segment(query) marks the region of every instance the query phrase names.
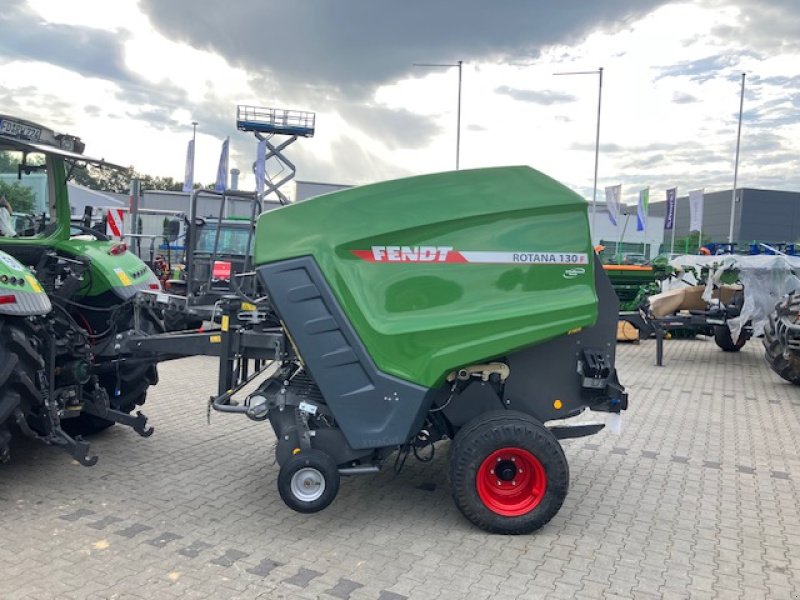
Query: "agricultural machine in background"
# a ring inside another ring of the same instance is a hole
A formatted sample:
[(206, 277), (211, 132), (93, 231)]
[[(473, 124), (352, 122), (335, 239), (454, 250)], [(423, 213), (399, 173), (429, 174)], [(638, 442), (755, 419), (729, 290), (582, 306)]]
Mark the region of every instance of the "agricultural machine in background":
[(159, 290), (159, 282), (145, 264), (119, 244), (73, 231), (66, 182), (73, 168), (86, 163), (108, 166), (104, 161), (83, 157), (84, 144), (77, 137), (59, 134), (43, 126), (20, 119), (0, 115), (0, 150), (8, 198), (16, 212), (23, 212), (34, 224), (12, 237), (0, 237), (0, 457), (8, 457), (10, 433), (16, 431), (63, 448), (84, 465), (96, 462), (81, 434), (99, 431), (117, 422), (131, 426), (142, 435), (151, 435), (144, 416), (129, 414), (145, 401), (147, 388), (158, 381), (155, 361), (124, 359), (119, 354), (116, 339), (126, 331), (155, 332), (162, 330), (160, 320), (150, 312), (134, 310), (134, 297), (139, 290)]
[[(29, 239), (2, 240), (1, 248), (13, 256), (2, 263), (19, 272), (0, 307), (0, 352), (20, 367), (1, 371), (0, 412), (3, 449), (12, 428), (66, 448), (85, 465), (93, 462), (85, 442), (70, 435), (69, 430), (95, 431), (119, 421), (148, 436), (144, 416), (129, 414), (156, 380), (157, 362), (193, 355), (219, 356), (218, 390), (209, 403), (214, 410), (269, 422), (277, 438), (278, 490), (286, 505), (301, 512), (319, 512), (336, 498), (341, 476), (374, 473), (390, 463), (399, 471), (410, 454), (427, 463), (441, 440), (452, 439), (449, 470), (455, 504), (470, 521), (489, 532), (528, 533), (547, 523), (561, 507), (569, 486), (569, 467), (559, 440), (598, 433), (605, 423), (569, 420), (588, 409), (618, 416), (628, 405), (614, 365), (618, 300), (591, 246), (586, 201), (561, 184), (527, 167), (499, 168), (430, 175), (354, 188), (261, 214), (256, 230), (252, 269), (229, 273), (234, 283), (218, 301), (219, 328), (161, 333), (161, 316), (172, 310), (192, 314), (188, 296), (162, 291), (156, 278), (140, 260), (113, 242), (70, 239), (65, 164), (83, 161), (82, 144), (32, 123), (10, 120), (0, 123), (2, 149), (20, 154), (20, 172), (47, 173), (49, 193), (40, 207), (58, 216)], [(33, 307), (17, 289), (28, 284), (35, 290), (40, 303)]]

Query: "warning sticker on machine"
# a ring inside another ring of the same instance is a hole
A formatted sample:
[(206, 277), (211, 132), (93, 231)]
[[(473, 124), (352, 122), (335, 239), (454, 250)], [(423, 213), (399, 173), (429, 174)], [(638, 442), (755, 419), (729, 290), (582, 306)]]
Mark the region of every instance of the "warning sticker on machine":
[(11, 269), (17, 271), (25, 271), (24, 267), (15, 259), (10, 256), (0, 253), (0, 262), (1, 262)]
[(452, 247), (440, 246), (372, 246), (370, 250), (352, 250), (354, 255), (368, 262), (391, 263), (421, 262), (428, 263), (462, 263), (485, 264), (524, 264), (547, 265), (588, 265), (588, 257), (586, 253), (529, 251), (507, 252), (456, 250)]

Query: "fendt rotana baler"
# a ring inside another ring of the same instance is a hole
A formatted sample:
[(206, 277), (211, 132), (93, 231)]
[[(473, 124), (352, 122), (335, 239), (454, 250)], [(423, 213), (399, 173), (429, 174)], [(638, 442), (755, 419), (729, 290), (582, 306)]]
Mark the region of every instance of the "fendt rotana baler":
[[(455, 504), (470, 521), (489, 532), (528, 533), (547, 523), (562, 506), (570, 482), (567, 460), (558, 440), (597, 433), (604, 424), (564, 421), (588, 409), (616, 414), (627, 408), (627, 397), (614, 369), (618, 299), (593, 253), (585, 201), (560, 183), (528, 167), (510, 167), (437, 174), (380, 183), (329, 194), (262, 214), (257, 222), (254, 265), (267, 295), (258, 299), (228, 298), (223, 308), (221, 339), (208, 342), (221, 357), (220, 390), (212, 402), (214, 409), (269, 421), (277, 437), (278, 491), (287, 505), (304, 513), (324, 509), (337, 494), (340, 476), (376, 472), (392, 457), (396, 469), (410, 453), (425, 461), (438, 441), (452, 439), (449, 470)], [(232, 399), (237, 390), (265, 374), (266, 378), (240, 402)]]

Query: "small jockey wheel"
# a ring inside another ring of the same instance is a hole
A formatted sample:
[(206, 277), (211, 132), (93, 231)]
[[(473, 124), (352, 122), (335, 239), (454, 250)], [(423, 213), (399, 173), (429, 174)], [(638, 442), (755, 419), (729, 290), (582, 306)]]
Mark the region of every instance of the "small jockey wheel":
[(301, 451), (291, 456), (281, 467), (278, 478), (278, 490), (281, 497), (287, 506), (296, 511), (303, 513), (313, 513), (324, 509), (334, 500), (339, 488), (340, 478), (337, 466), (329, 455), (319, 450), (310, 449)]

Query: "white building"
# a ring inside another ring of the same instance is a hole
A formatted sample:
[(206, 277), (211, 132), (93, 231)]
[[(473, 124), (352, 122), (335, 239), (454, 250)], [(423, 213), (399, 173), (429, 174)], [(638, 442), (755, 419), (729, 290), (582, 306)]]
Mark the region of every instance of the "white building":
[(596, 214), (593, 219), (591, 203), (589, 207), (589, 215), (590, 225), (594, 222), (592, 229), (592, 239), (594, 246), (601, 244), (605, 246), (607, 254), (616, 254), (616, 247), (618, 243), (622, 253), (635, 252), (642, 253), (649, 258), (653, 258), (663, 251), (664, 233), (664, 216), (648, 216), (646, 231), (637, 231), (637, 207), (633, 205), (622, 205), (616, 228), (611, 222), (605, 202), (596, 202)]

